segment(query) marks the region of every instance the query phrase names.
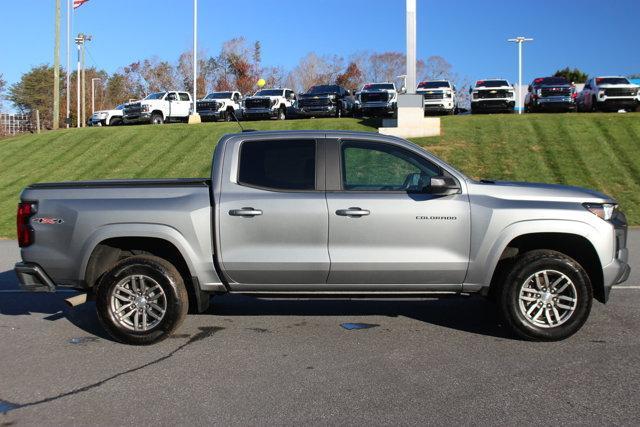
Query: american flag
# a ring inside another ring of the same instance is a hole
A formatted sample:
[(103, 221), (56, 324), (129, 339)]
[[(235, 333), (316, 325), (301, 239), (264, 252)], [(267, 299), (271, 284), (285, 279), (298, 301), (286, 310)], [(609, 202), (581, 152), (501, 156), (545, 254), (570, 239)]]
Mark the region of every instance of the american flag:
[(90, 0), (73, 0), (73, 8), (76, 9), (88, 1)]

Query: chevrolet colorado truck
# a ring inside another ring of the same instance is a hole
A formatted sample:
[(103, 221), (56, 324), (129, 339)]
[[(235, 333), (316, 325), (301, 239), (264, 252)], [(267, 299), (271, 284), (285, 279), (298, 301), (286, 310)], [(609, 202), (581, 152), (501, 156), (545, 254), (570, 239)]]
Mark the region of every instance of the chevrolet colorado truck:
[(214, 151), (211, 177), (196, 179), (116, 180), (32, 184), (21, 193), (17, 216), (17, 231), (22, 260), (14, 268), (24, 289), (41, 292), (73, 287), (95, 301), (99, 319), (114, 339), (131, 344), (150, 344), (167, 337), (179, 326), (188, 311), (207, 311), (210, 294), (235, 293), (268, 296), (393, 296), (416, 297), (473, 294), (485, 295), (496, 302), (507, 326), (518, 336), (532, 340), (560, 340), (578, 331), (589, 316), (593, 298), (606, 303), (613, 285), (628, 279), (627, 222), (614, 199), (592, 190), (558, 185), (474, 180), (413, 143), (394, 137), (370, 133), (338, 131), (273, 131), (232, 134), (222, 137)]
[(358, 107), (359, 114), (368, 117), (384, 116), (395, 115), (397, 111), (397, 99), (398, 93), (394, 83), (385, 82), (387, 83), (368, 83), (364, 85), (357, 95)]
[(276, 118), (279, 120), (285, 120), (289, 112), (291, 112), (295, 104), (296, 100), (295, 91), (285, 88), (279, 89), (262, 89), (258, 91), (252, 96), (246, 97), (243, 103), (243, 117), (248, 120), (252, 119), (269, 118)]
[(575, 86), (563, 77), (544, 77), (534, 79), (529, 87), (525, 97), (524, 106), (525, 112), (558, 111), (571, 111), (576, 109), (575, 100), (577, 94), (575, 90)]
[(191, 111), (192, 103), (191, 95), (187, 92), (168, 91), (170, 92), (159, 92), (150, 94), (142, 100), (125, 104), (123, 114), (123, 120), (125, 124), (137, 124), (142, 123), (161, 124), (171, 121), (187, 121), (189, 115)]
[(471, 95), (471, 110), (472, 114), (487, 112), (498, 112), (513, 113), (515, 105), (515, 90), (507, 80), (499, 79), (488, 79), (484, 80), (478, 80), (475, 85), (470, 91)]
[(608, 77), (595, 77), (588, 80), (583, 89), (577, 96), (576, 101), (578, 111), (616, 111), (622, 109), (629, 111), (634, 111), (639, 104), (640, 87), (629, 82), (627, 78), (620, 76), (612, 76)]
[(338, 118), (347, 115), (352, 115), (354, 110), (354, 101), (349, 91), (338, 85), (316, 85), (308, 89), (307, 92), (299, 94), (298, 99), (296, 112), (298, 116), (305, 117), (309, 117), (330, 116)]
[(203, 121), (213, 121), (217, 120), (232, 121), (235, 114), (236, 118), (241, 117), (242, 103), (242, 97), (239, 91), (223, 91), (219, 92), (213, 92), (208, 94), (202, 99), (197, 101), (197, 111)]
[(457, 112), (457, 98), (455, 86), (450, 82), (446, 80), (429, 80), (420, 82), (417, 86), (416, 93), (422, 95), (425, 114), (442, 113), (452, 115)]

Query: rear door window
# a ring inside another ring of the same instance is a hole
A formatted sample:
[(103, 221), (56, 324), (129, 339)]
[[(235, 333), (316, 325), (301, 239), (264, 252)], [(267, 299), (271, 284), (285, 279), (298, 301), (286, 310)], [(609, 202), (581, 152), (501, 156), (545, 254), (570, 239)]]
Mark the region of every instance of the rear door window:
[(242, 144), (240, 152), (239, 183), (243, 185), (276, 190), (315, 190), (316, 162), (316, 143), (312, 140), (302, 140), (288, 141), (274, 140), (272, 141), (247, 141)]

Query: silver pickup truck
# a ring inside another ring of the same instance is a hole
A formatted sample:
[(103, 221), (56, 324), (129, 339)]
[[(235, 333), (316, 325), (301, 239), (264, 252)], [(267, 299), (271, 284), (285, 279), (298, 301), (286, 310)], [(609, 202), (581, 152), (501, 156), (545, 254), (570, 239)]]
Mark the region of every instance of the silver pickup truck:
[(49, 292), (64, 287), (79, 289), (95, 300), (100, 321), (116, 340), (133, 344), (151, 344), (169, 336), (179, 325), (188, 311), (202, 312), (208, 308), (210, 294), (233, 293), (288, 296), (435, 296), (451, 294), (480, 294), (495, 300), (507, 326), (521, 338), (535, 340), (560, 340), (576, 332), (586, 321), (594, 298), (606, 303), (612, 286), (629, 277), (626, 220), (611, 197), (586, 189), (554, 185), (473, 180), (418, 146), (401, 139), (370, 133), (327, 131), (245, 132), (222, 137), (214, 152), (211, 179), (125, 180), (33, 184), (22, 191), (17, 220), (22, 259), (14, 268), (24, 289)]

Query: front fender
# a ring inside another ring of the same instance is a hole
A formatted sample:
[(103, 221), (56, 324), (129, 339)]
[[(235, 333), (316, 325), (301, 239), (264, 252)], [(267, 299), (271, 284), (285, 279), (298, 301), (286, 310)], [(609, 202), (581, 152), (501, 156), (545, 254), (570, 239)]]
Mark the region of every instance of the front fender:
[(518, 237), (529, 234), (544, 233), (570, 234), (580, 236), (588, 240), (594, 248), (600, 259), (601, 265), (606, 265), (611, 262), (614, 246), (613, 238), (608, 233), (604, 233), (593, 225), (588, 223), (574, 220), (567, 220), (552, 219), (548, 220), (525, 220), (513, 223), (502, 229), (496, 238), (488, 238), (484, 235), (484, 241), (478, 248), (475, 254), (471, 254), (471, 259), (468, 272), (463, 287), (464, 291), (476, 291), (490, 286), (492, 277), (498, 263), (504, 251), (511, 241)]

